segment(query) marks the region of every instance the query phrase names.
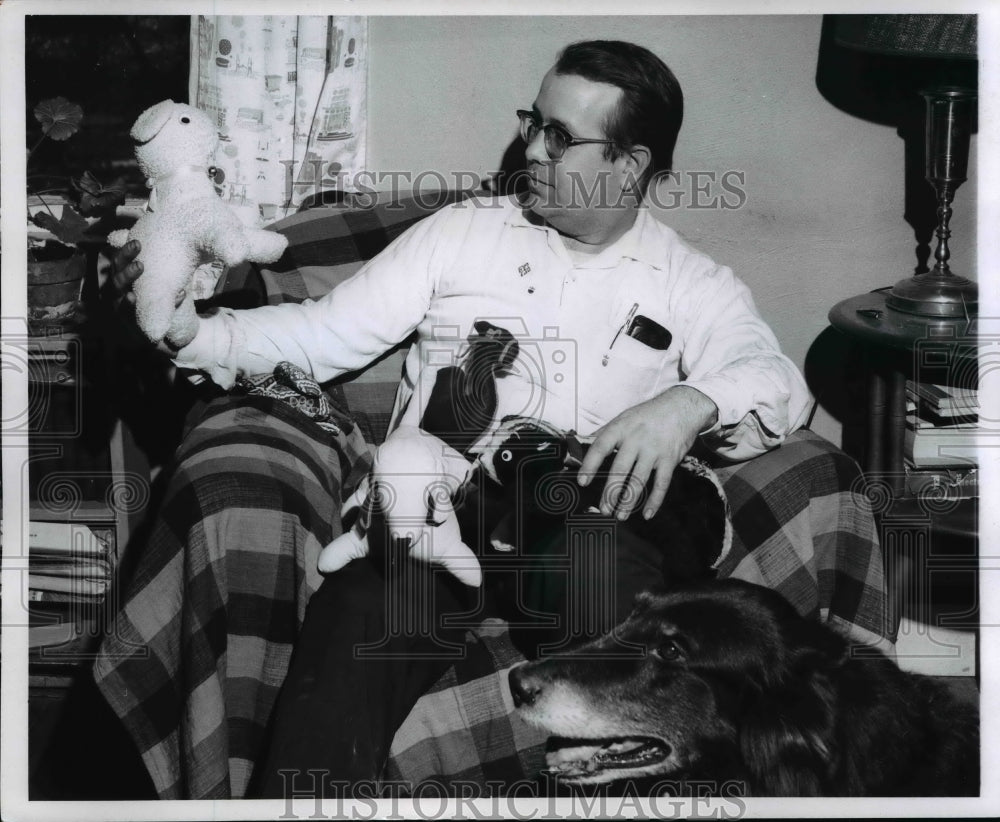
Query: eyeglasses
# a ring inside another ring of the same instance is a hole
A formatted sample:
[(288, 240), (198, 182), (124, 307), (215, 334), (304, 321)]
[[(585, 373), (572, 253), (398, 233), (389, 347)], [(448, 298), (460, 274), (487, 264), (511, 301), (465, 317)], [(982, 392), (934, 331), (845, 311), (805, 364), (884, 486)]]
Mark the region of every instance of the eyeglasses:
[(548, 157), (552, 160), (557, 160), (561, 158), (567, 149), (580, 144), (613, 144), (617, 141), (604, 139), (579, 138), (572, 135), (561, 125), (553, 124), (542, 125), (538, 117), (534, 112), (525, 110), (516, 110), (520, 123), (520, 134), (525, 143), (530, 144), (541, 130), (544, 134), (544, 146)]

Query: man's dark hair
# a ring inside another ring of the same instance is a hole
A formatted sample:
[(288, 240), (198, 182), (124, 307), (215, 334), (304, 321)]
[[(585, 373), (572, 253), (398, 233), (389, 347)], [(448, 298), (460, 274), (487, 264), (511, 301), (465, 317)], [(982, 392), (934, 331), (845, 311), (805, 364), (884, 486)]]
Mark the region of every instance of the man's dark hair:
[(584, 41), (567, 46), (560, 55), (554, 67), (557, 74), (579, 76), (591, 81), (613, 85), (623, 90), (619, 104), (605, 125), (605, 135), (616, 143), (607, 147), (606, 158), (613, 159), (633, 145), (644, 145), (652, 152), (649, 166), (639, 181), (639, 191), (643, 195), (654, 177), (668, 173), (672, 167), (674, 149), (683, 118), (683, 93), (675, 76), (662, 60), (645, 48), (624, 41)]

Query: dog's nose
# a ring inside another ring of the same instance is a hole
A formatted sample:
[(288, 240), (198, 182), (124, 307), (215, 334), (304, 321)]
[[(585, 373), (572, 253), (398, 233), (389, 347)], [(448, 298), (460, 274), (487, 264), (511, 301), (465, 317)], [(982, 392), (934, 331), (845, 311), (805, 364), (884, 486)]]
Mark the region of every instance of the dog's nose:
[(532, 705), (542, 690), (541, 686), (530, 682), (522, 675), (523, 666), (512, 668), (508, 675), (509, 685), (515, 706), (519, 707), (524, 704)]

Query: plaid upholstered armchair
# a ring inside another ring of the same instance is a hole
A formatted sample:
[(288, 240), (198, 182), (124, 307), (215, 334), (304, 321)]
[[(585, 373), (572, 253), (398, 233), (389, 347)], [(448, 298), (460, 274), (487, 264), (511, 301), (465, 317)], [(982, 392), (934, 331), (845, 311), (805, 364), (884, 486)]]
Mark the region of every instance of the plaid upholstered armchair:
[[(247, 391), (215, 399), (204, 408), (177, 452), (168, 489), (147, 544), (141, 546), (134, 576), (122, 582), (122, 606), (93, 671), (99, 688), (134, 740), (161, 798), (241, 797), (265, 744), (265, 731), (309, 597), (321, 582), (315, 565), (319, 550), (339, 532), (338, 503), (368, 467), (369, 448), (384, 438), (405, 351), (405, 344), (362, 372), (325, 387), (332, 415), (345, 424), (328, 428), (268, 392)], [(804, 429), (774, 451), (743, 464), (717, 466), (733, 513), (734, 544), (719, 573), (761, 583), (782, 592), (802, 613), (840, 625), (862, 643), (891, 643), (894, 627), (886, 617), (883, 568), (873, 516), (859, 485), (859, 467), (835, 445)], [(489, 621), (469, 632), (466, 652), (418, 703), (396, 736), (385, 777), (411, 787), (426, 779), (516, 782), (535, 778), (543, 765), (545, 738), (518, 719), (506, 686), (506, 671), (520, 659), (502, 622)], [(220, 283), (219, 291), (270, 304), (319, 296), (343, 281), (409, 226), (455, 197), (429, 195), (362, 207), (324, 207), (301, 212), (275, 225), (291, 241), (286, 255), (274, 267), (233, 269)]]

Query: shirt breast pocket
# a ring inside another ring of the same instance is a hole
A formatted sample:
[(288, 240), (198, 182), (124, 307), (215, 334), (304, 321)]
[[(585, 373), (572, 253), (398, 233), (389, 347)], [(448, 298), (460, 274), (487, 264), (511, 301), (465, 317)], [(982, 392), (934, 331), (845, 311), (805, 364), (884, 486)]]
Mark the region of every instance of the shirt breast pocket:
[(618, 339), (607, 354), (604, 363), (605, 367), (624, 374), (631, 372), (642, 372), (645, 376), (651, 371), (658, 371), (666, 359), (666, 350), (654, 347), (631, 336), (622, 334)]
[(594, 401), (598, 416), (606, 420), (629, 408), (654, 396), (662, 372), (668, 361), (667, 351), (656, 349), (622, 333), (597, 367)]

